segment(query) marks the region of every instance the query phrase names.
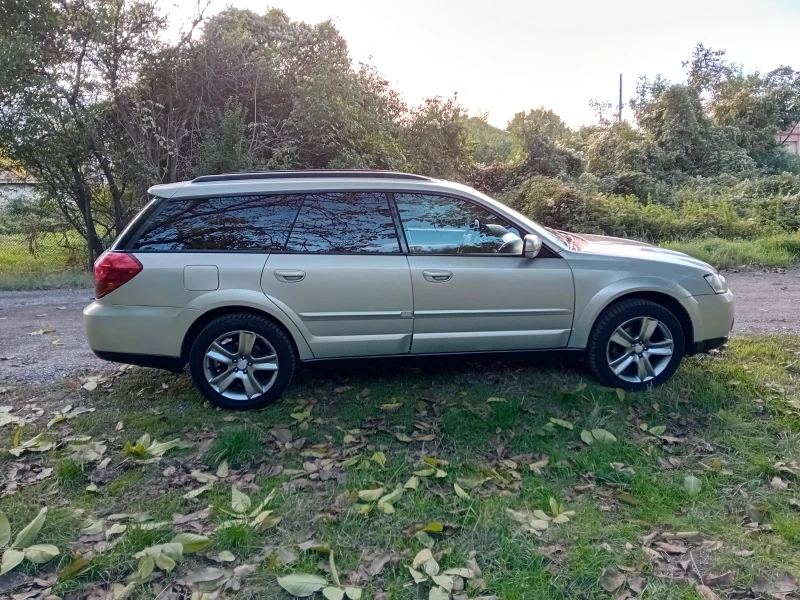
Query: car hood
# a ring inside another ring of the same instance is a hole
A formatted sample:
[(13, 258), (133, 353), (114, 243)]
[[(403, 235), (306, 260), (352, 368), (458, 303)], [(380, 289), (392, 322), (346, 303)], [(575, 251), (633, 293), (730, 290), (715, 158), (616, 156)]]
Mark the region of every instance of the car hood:
[[(684, 253), (655, 246), (647, 243), (615, 237), (587, 234), (578, 234), (578, 251), (609, 256), (635, 258), (633, 259), (650, 260), (703, 269), (709, 272), (717, 272), (714, 268), (706, 263)], [(586, 243), (581, 243), (582, 239)]]

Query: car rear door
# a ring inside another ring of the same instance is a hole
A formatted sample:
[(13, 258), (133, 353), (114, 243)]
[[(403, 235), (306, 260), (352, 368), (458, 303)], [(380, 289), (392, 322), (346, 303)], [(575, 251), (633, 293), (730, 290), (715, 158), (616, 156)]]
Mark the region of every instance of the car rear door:
[(525, 233), (483, 206), (466, 199), (432, 194), (394, 193), (394, 197), (409, 249), (408, 258), (414, 297), (414, 326), (411, 353), (426, 353), (519, 350), (566, 347), (572, 326), (574, 303), (574, 286), (572, 273), (566, 261), (544, 248), (539, 257), (532, 259), (522, 257), (522, 238)]
[(302, 332), (316, 358), (387, 355), (408, 353), (411, 346), (413, 299), (407, 258), (401, 252), (399, 236), (394, 223), (386, 194), (373, 192), (306, 193), (285, 247), (270, 254), (263, 271), (261, 285), (263, 292), (291, 318)]

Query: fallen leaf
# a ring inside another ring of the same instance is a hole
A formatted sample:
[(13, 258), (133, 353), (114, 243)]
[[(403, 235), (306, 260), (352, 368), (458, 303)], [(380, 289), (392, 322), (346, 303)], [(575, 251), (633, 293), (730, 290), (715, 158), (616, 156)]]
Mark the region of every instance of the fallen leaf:
[(542, 469), (549, 464), (549, 456), (544, 455), (541, 460), (537, 461), (533, 463), (529, 464), (529, 469), (538, 475), (542, 475)]
[(783, 599), (788, 594), (794, 592), (797, 588), (797, 582), (794, 576), (787, 571), (774, 577), (770, 577), (760, 576), (755, 579), (752, 585), (753, 591), (764, 593), (771, 597)]
[(378, 489), (366, 490), (362, 490), (358, 492), (358, 498), (366, 502), (374, 502), (383, 496), (385, 489), (383, 488), (376, 488)]
[(716, 595), (710, 588), (705, 585), (700, 584), (696, 582), (695, 588), (699, 595), (703, 597), (706, 600), (719, 600), (719, 596)]
[(599, 443), (613, 443), (617, 441), (616, 437), (605, 429), (592, 429), (591, 433), (594, 439)]
[(417, 476), (413, 476), (404, 484), (403, 488), (409, 489), (418, 490), (420, 483), (420, 478)]
[(686, 491), (691, 495), (695, 495), (699, 494), (702, 489), (702, 481), (693, 475), (689, 474), (684, 479), (683, 486)]
[(682, 544), (674, 544), (666, 542), (657, 542), (656, 545), (658, 548), (670, 554), (685, 554), (688, 550), (686, 546)]
[(710, 586), (727, 586), (732, 584), (734, 579), (734, 575), (732, 571), (728, 571), (721, 575), (717, 575), (709, 574), (704, 577), (704, 583)]
[(460, 487), (458, 483), (454, 483), (454, 490), (457, 496), (463, 500), (467, 501), (471, 501), (471, 499), (469, 495)]
[(327, 581), (323, 578), (319, 576), (311, 574), (294, 573), (286, 576), (277, 578), (278, 584), (291, 595), (297, 597), (305, 597), (310, 596), (316, 592), (321, 590), (327, 585)]
[(370, 459), (379, 465), (384, 468), (386, 464), (386, 457), (384, 453), (380, 451), (374, 453)]
[(612, 593), (619, 589), (626, 581), (626, 575), (623, 573), (612, 567), (606, 567), (601, 576), (600, 581), (601, 587), (608, 592)]
[(782, 477), (774, 476), (770, 483), (771, 487), (776, 490), (787, 490), (789, 486), (788, 482), (781, 478)]

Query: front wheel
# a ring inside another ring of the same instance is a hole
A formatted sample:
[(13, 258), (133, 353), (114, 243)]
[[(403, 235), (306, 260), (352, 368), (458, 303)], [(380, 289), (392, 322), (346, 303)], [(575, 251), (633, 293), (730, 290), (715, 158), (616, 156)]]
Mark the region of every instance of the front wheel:
[(282, 328), (266, 318), (250, 314), (230, 314), (215, 319), (202, 330), (192, 345), (189, 362), (191, 375), (196, 386), (202, 394), (214, 404), (224, 409), (245, 410), (265, 407), (277, 401), (292, 379), (297, 360), (293, 342)]
[(607, 386), (629, 390), (640, 390), (665, 383), (677, 371), (685, 352), (685, 336), (680, 322), (668, 309), (652, 301), (639, 299), (621, 301), (607, 308), (598, 319), (592, 331), (587, 350), (589, 365), (597, 377)]

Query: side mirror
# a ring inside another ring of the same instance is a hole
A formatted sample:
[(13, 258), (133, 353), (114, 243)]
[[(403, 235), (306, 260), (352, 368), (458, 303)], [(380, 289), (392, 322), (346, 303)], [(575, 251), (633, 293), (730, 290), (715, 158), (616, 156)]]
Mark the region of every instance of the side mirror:
[(535, 258), (540, 253), (542, 245), (542, 240), (538, 235), (532, 234), (528, 234), (524, 236), (523, 256), (527, 258)]

